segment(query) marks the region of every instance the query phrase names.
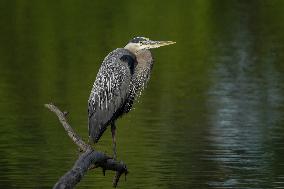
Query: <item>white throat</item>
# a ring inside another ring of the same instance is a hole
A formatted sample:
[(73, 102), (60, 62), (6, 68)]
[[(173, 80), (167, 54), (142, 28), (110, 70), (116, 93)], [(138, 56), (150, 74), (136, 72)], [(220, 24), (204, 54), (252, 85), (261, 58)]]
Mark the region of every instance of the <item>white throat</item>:
[(147, 49), (147, 47), (138, 43), (128, 43), (124, 48), (128, 50), (136, 55), (138, 52), (139, 51), (145, 49)]

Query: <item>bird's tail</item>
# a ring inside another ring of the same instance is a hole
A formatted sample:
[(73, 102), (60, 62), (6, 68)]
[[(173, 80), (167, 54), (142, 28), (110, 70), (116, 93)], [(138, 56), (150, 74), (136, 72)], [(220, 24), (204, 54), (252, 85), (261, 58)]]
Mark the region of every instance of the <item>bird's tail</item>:
[(90, 144), (94, 144), (97, 143), (106, 129), (107, 127), (102, 125), (102, 124), (97, 123), (93, 118), (92, 120), (92, 116), (89, 120), (89, 142)]

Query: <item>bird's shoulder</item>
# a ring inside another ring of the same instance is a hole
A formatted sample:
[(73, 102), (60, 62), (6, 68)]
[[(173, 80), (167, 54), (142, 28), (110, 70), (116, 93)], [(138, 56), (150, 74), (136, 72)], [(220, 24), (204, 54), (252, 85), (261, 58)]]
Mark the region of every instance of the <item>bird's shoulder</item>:
[[(130, 80), (133, 73), (135, 59), (135, 55), (129, 51), (122, 48), (118, 48), (108, 54), (104, 60), (100, 68), (95, 81), (88, 101), (89, 103), (89, 111), (92, 112), (104, 108), (105, 104), (117, 103), (116, 106), (119, 106), (126, 97), (129, 91)], [(101, 105), (104, 104), (104, 106)]]
[(133, 53), (126, 49), (122, 48), (117, 48), (108, 54), (103, 61), (102, 65), (101, 66), (102, 68), (107, 67), (122, 67), (123, 69), (123, 65), (127, 65), (130, 69), (137, 64), (136, 63), (136, 57)]

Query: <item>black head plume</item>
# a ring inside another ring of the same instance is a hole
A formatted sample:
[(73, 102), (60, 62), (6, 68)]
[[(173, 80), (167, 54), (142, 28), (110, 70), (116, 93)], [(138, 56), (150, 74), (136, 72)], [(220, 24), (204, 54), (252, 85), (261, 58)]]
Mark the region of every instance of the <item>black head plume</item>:
[(142, 41), (148, 41), (149, 39), (150, 38), (142, 37), (134, 37), (133, 39), (128, 42), (134, 43), (138, 43)]

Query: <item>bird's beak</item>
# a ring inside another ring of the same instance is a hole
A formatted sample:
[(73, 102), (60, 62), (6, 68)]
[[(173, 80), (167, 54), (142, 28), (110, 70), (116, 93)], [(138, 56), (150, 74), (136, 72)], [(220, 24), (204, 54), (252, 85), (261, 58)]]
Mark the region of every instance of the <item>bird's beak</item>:
[(146, 49), (159, 48), (159, 47), (169, 45), (174, 44), (177, 42), (169, 41), (156, 41), (148, 40), (146, 41), (141, 41), (143, 47)]

